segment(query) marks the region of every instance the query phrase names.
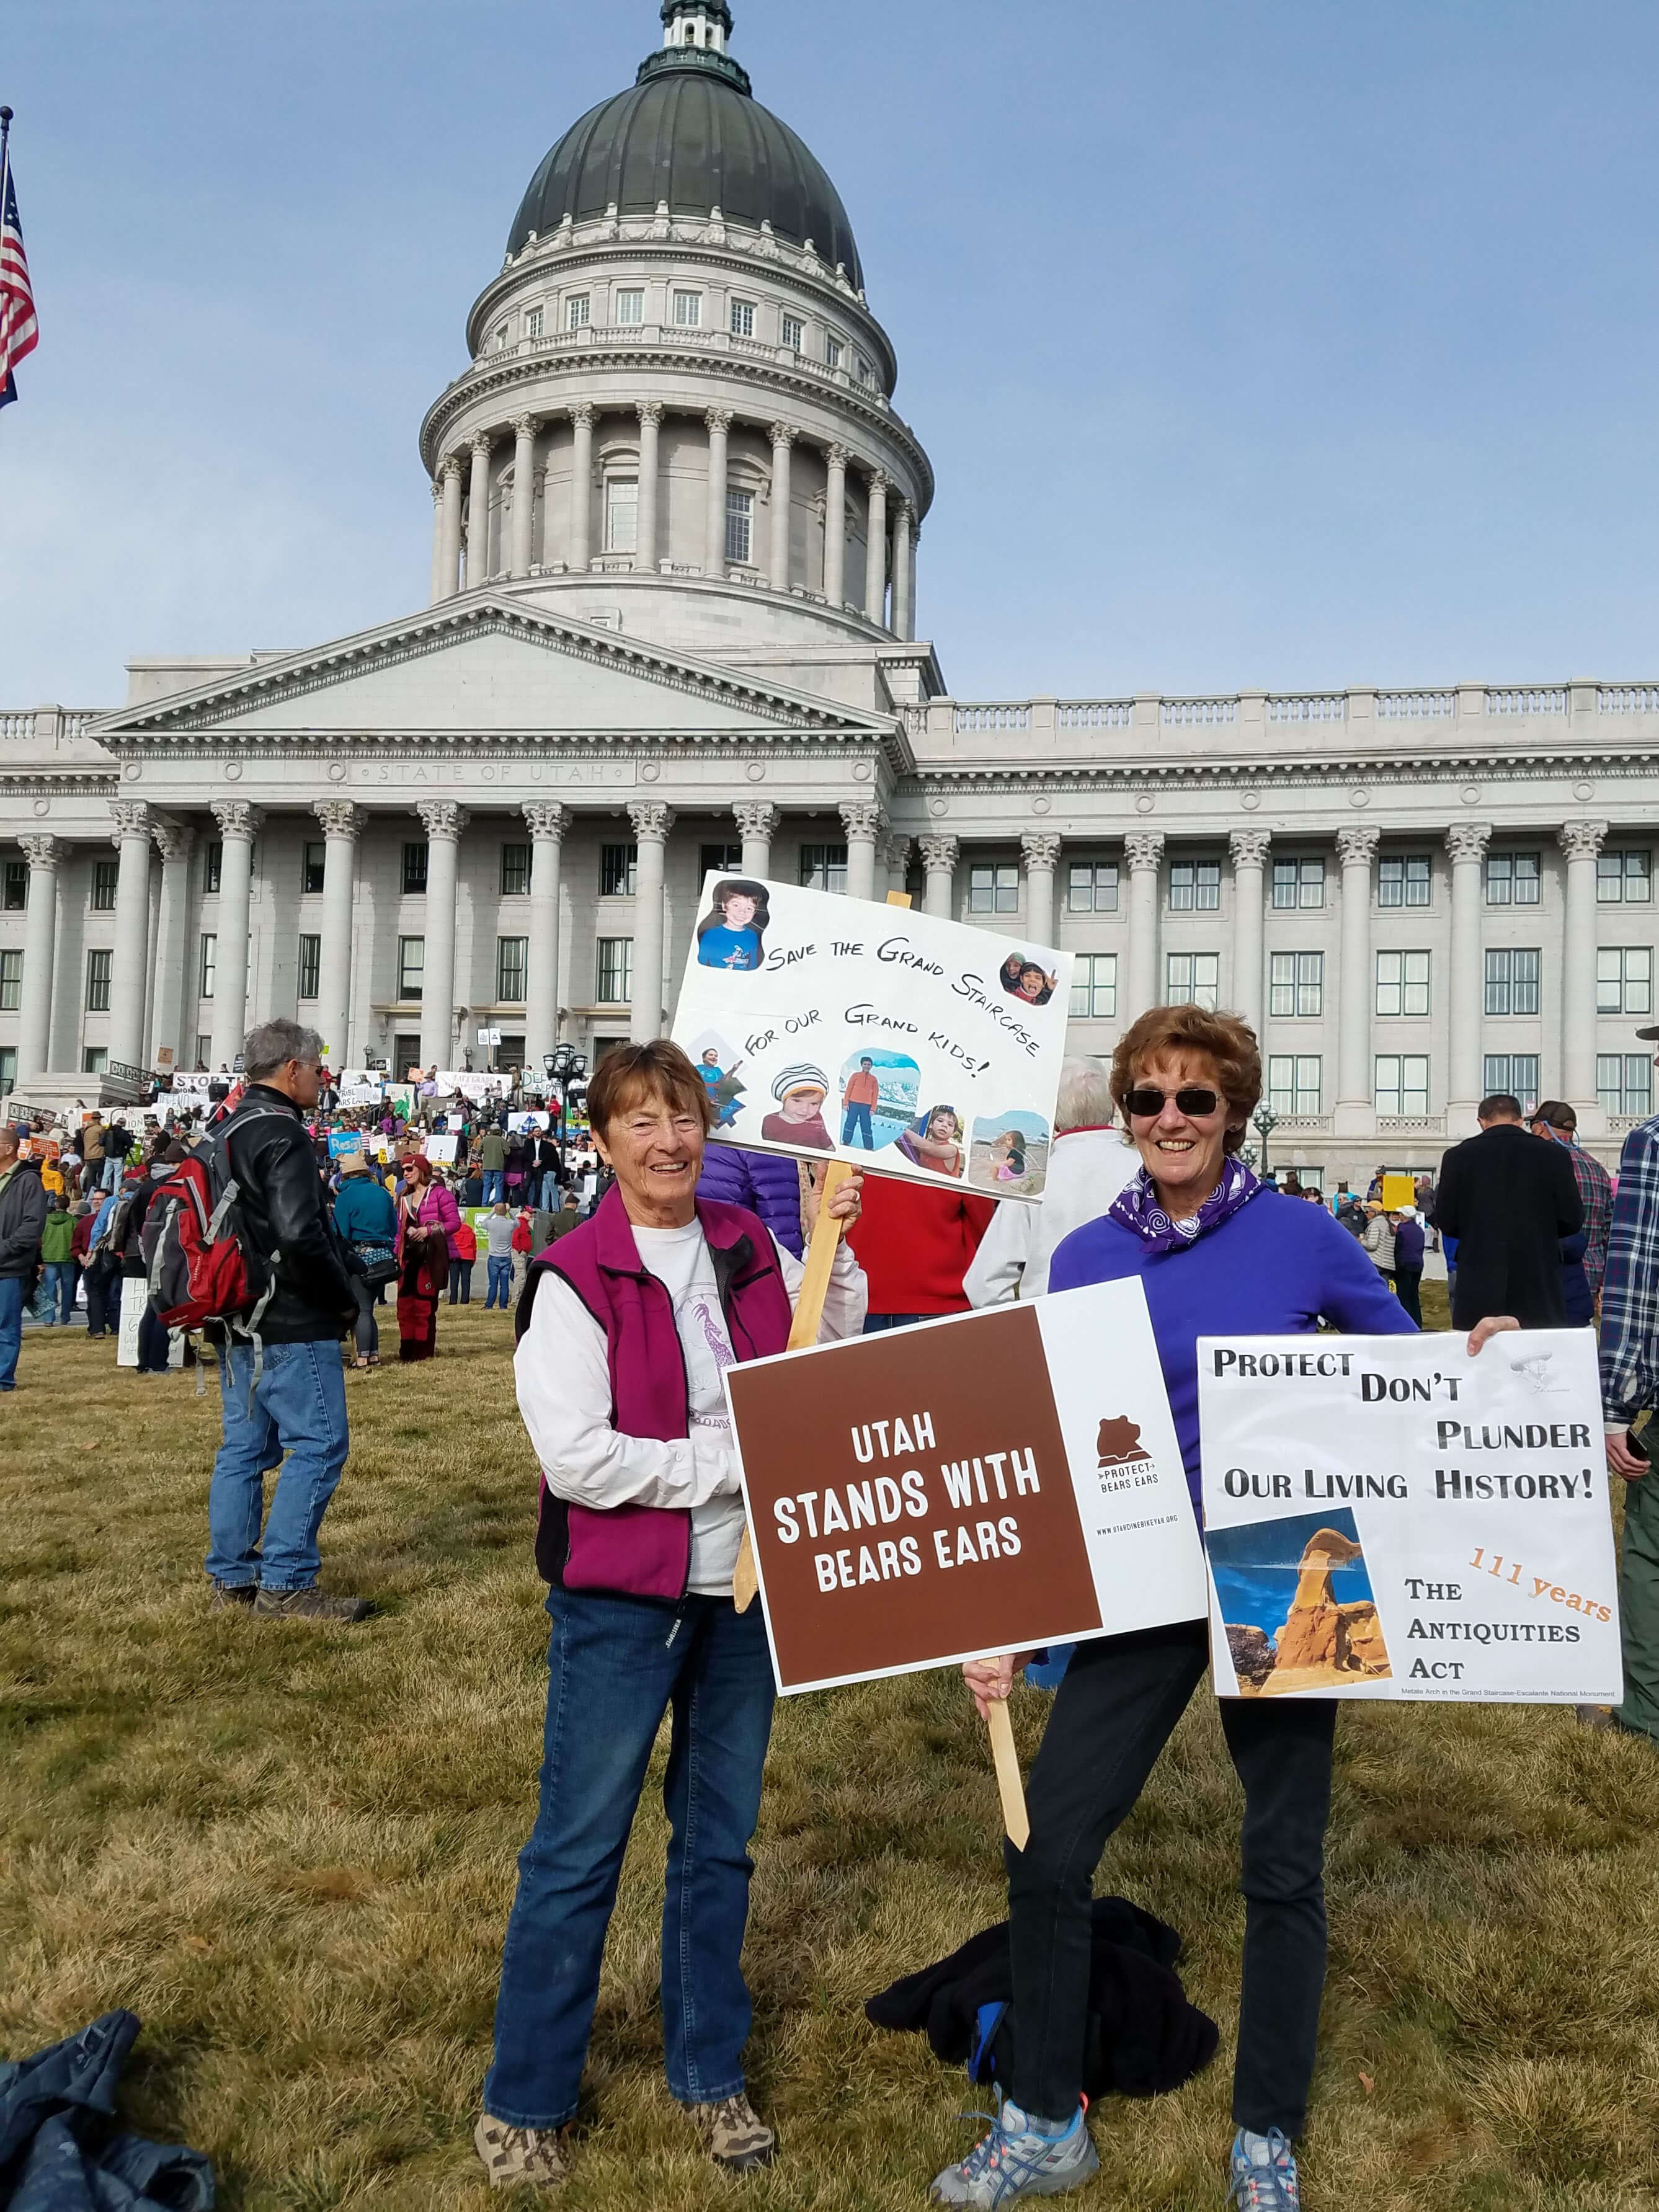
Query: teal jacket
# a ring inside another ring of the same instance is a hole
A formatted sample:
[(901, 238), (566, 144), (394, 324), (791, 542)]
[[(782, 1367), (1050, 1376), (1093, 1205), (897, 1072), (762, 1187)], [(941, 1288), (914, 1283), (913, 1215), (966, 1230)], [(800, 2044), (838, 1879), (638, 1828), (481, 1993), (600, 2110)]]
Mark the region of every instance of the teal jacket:
[(345, 1243), (358, 1245), (392, 1245), (396, 1236), (396, 1211), (392, 1197), (378, 1181), (361, 1174), (345, 1178), (333, 1205), (336, 1231)]

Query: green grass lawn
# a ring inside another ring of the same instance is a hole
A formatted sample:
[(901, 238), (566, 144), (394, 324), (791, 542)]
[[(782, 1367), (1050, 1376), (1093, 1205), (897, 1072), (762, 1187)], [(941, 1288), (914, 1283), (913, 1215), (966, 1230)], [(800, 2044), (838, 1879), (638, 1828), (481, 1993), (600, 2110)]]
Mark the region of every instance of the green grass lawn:
[[(122, 2004), (146, 2022), (125, 2102), (137, 2126), (210, 2153), (230, 2212), (479, 2209), (491, 2200), (471, 2154), (514, 1859), (532, 1818), (544, 1692), (544, 1617), (531, 1554), (536, 1479), (513, 1401), (507, 1322), (477, 1309), (441, 1315), (437, 1364), (348, 1379), (356, 1447), (324, 1533), (326, 1579), (379, 1601), (366, 1627), (325, 1630), (209, 1612), (199, 1564), (217, 1404), (182, 1377), (138, 1379), (79, 1334), (30, 1335), (0, 1429), (0, 2051), (15, 2057)], [(1659, 1759), (1550, 1710), (1367, 1707), (1342, 1715), (1331, 1850), (1332, 1960), (1304, 2190), (1310, 2212), (1624, 2212), (1659, 2200)], [(757, 2000), (750, 2081), (784, 2141), (780, 2166), (739, 2185), (702, 2166), (661, 2082), (654, 1990), (664, 1822), (648, 1799), (628, 1863), (595, 2031), (581, 2166), (563, 2201), (576, 2212), (744, 2205), (769, 2212), (918, 2205), (930, 2174), (970, 2141), (963, 2081), (939, 2069), (920, 2039), (878, 2037), (861, 2014), (866, 1995), (1002, 1914), (996, 1793), (981, 1732), (957, 1678), (939, 1674), (792, 1701), (779, 1711), (759, 1844), (748, 1966)], [(1101, 1875), (1185, 1932), (1188, 1992), (1223, 2024), (1222, 2057), (1176, 2097), (1097, 2112), (1102, 2174), (1075, 2202), (1103, 2212), (1219, 2212), (1243, 1917), (1236, 1891), (1238, 1797), (1210, 1704), (1198, 1701)], [(1022, 1690), (1015, 1719), (1029, 1757), (1046, 1700)]]

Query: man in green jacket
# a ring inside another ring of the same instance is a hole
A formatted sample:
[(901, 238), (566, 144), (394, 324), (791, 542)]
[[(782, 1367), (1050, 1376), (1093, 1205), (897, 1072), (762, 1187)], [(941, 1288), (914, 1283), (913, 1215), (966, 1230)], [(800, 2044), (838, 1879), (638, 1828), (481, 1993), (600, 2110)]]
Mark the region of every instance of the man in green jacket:
[(46, 1327), (72, 1324), (79, 1270), (70, 1250), (76, 1219), (55, 1194), (49, 1200), (49, 1208), (41, 1232), (40, 1255), (44, 1277), (37, 1305), (37, 1316)]
[(504, 1197), (505, 1142), (498, 1126), (493, 1125), (483, 1133), (480, 1145), (479, 1158), (483, 1180), (483, 1204), (490, 1206)]

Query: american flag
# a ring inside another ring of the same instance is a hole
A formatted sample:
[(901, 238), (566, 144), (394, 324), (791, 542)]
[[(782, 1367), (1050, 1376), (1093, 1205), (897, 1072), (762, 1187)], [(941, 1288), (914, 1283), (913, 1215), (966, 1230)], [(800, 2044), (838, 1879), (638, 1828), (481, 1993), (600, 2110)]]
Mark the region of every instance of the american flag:
[(37, 346), (39, 332), (12, 174), (8, 164), (3, 171), (3, 204), (0, 205), (0, 408), (17, 398), (14, 368)]

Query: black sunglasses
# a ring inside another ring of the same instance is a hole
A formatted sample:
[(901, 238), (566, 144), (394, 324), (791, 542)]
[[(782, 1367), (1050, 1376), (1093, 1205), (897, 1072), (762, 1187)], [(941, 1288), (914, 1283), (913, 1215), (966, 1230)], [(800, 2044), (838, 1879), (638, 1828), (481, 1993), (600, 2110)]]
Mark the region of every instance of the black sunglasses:
[[(1213, 1089), (1188, 1085), (1172, 1094), (1178, 1111), (1186, 1117), (1199, 1118), (1214, 1112), (1224, 1102)], [(1170, 1094), (1150, 1086), (1138, 1086), (1128, 1092), (1124, 1103), (1130, 1116), (1154, 1119), (1160, 1115)]]

